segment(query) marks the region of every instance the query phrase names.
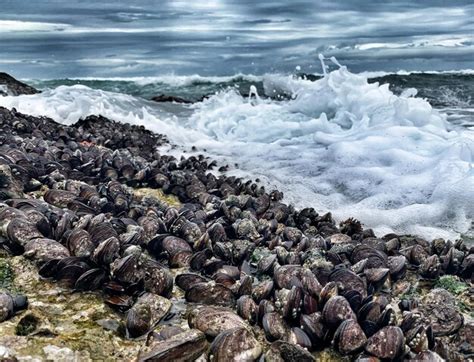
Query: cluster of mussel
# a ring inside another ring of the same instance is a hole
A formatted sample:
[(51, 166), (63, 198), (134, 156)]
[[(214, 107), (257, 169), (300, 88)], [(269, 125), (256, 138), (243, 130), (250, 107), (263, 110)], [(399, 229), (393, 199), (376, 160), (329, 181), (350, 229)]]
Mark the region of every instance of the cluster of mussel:
[[(177, 159), (160, 154), (156, 148), (167, 140), (140, 127), (114, 123), (102, 117), (89, 117), (72, 126), (62, 126), (49, 119), (22, 115), (13, 110), (0, 109), (0, 245), (11, 253), (34, 259), (41, 274), (77, 291), (102, 291), (106, 304), (125, 314), (125, 335), (131, 338), (149, 335), (140, 360), (193, 360), (206, 355), (212, 360), (315, 360), (310, 351), (320, 350), (332, 345), (340, 354), (363, 360), (415, 358), (421, 360), (440, 360), (442, 337), (456, 334), (465, 322), (449, 292), (435, 288), (423, 303), (416, 298), (394, 299), (393, 291), (418, 279), (433, 280), (444, 274), (452, 274), (471, 282), (474, 269), (474, 251), (463, 244), (438, 239), (430, 243), (417, 238), (388, 235), (380, 239), (351, 218), (337, 226), (330, 214), (320, 215), (311, 207), (298, 211), (282, 202), (283, 195), (277, 191), (268, 192), (256, 183), (209, 172), (216, 164), (201, 156)], [(173, 317), (172, 300), (178, 299), (178, 286), (190, 306), (187, 316), (189, 329), (182, 326), (179, 319), (151, 334), (161, 320)], [(153, 197), (136, 197), (133, 187), (159, 188), (180, 198), (181, 207), (173, 207)], [(9, 305), (9, 316), (27, 304), (20, 296), (0, 296), (0, 308)]]

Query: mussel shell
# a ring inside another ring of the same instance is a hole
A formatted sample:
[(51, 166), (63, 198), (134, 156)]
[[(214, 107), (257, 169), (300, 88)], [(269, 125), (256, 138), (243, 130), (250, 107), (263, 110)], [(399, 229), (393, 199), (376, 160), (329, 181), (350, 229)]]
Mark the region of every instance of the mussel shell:
[(244, 275), (240, 280), (240, 285), (237, 294), (240, 296), (247, 295), (251, 295), (253, 290), (253, 277), (249, 275)]
[(233, 306), (235, 303), (235, 298), (231, 290), (220, 284), (217, 284), (213, 282), (206, 283), (198, 283), (189, 288), (185, 293), (185, 299), (189, 302), (200, 303), (209, 305), (228, 306)]
[(95, 249), (93, 253), (91, 258), (96, 264), (100, 265), (107, 266), (119, 257), (120, 245), (119, 240), (115, 237), (110, 237), (99, 244)]
[(312, 296), (314, 298), (318, 300), (322, 289), (323, 288), (317, 278), (312, 271), (306, 268), (304, 268), (301, 274), (301, 282), (303, 289), (304, 287), (305, 292)]
[(76, 199), (77, 195), (74, 193), (70, 191), (69, 191), (53, 189), (51, 190), (47, 190), (43, 197), (44, 200), (48, 203), (57, 207), (62, 208), (66, 208), (69, 203), (70, 202)]
[(257, 265), (257, 270), (261, 273), (266, 273), (271, 274), (273, 271), (273, 265), (275, 264), (277, 257), (275, 254), (271, 254), (271, 255), (264, 257), (260, 259)]
[(329, 299), (333, 297), (338, 295), (338, 284), (334, 282), (328, 282), (323, 288), (320, 293), (319, 297), (320, 301), (320, 306), (323, 307)]
[(68, 211), (61, 215), (61, 216), (54, 231), (54, 237), (56, 240), (60, 240), (64, 237), (67, 237), (67, 233), (71, 230), (72, 223), (75, 216), (70, 212)]
[(14, 315), (14, 306), (13, 299), (11, 295), (6, 293), (0, 292), (0, 322), (2, 322), (10, 318)]
[(429, 279), (434, 279), (438, 278), (441, 272), (441, 265), (439, 259), (439, 257), (435, 254), (425, 259), (421, 264), (419, 270), (419, 274), (423, 277)]
[(282, 310), (282, 314), (286, 319), (291, 320), (295, 320), (299, 319), (299, 316), (301, 312), (301, 308), (303, 301), (303, 292), (301, 288), (297, 287), (293, 287), (289, 293), (287, 303), (283, 306)]
[(349, 319), (341, 323), (335, 333), (334, 340), (334, 344), (337, 350), (344, 355), (353, 353), (361, 349), (365, 346), (367, 339), (363, 331), (357, 322), (357, 321)]
[(80, 229), (74, 229), (68, 236), (66, 244), (72, 255), (80, 257), (89, 257), (93, 252), (95, 248), (95, 244), (92, 241), (89, 234), (86, 230)]
[(190, 245), (185, 240), (175, 236), (160, 235), (150, 240), (147, 246), (150, 252), (155, 255), (158, 255), (163, 252), (167, 252), (169, 254), (173, 254), (179, 251), (186, 251), (192, 254), (192, 249)]
[(242, 295), (237, 301), (237, 311), (240, 316), (245, 320), (252, 324), (256, 323), (258, 311), (258, 307), (251, 297), (247, 295)]
[(82, 275), (87, 271), (91, 269), (88, 264), (82, 261), (78, 261), (78, 262), (67, 265), (61, 268), (56, 275), (56, 279), (64, 285), (70, 288), (74, 286), (78, 278)]
[(409, 262), (417, 266), (423, 263), (429, 256), (428, 252), (420, 245), (419, 244), (412, 246), (408, 255)]
[(193, 308), (189, 314), (188, 321), (190, 327), (198, 329), (210, 337), (215, 337), (222, 332), (228, 330), (236, 328), (245, 328), (249, 325), (240, 317), (231, 310), (227, 308), (214, 306), (198, 306), (200, 307)]
[(328, 335), (328, 331), (323, 322), (322, 314), (318, 312), (308, 315), (301, 315), (300, 319), (300, 323), (301, 327), (309, 337), (312, 343), (313, 348), (316, 349), (322, 348), (326, 339)]
[(264, 315), (262, 321), (262, 326), (264, 330), (266, 337), (269, 341), (273, 341), (281, 339), (286, 339), (290, 332), (290, 327), (277, 312), (269, 312)]
[(208, 347), (208, 343), (205, 335), (200, 330), (193, 329), (175, 335), (163, 341), (151, 345), (146, 353), (141, 353), (138, 359), (139, 362), (148, 361), (176, 361), (180, 360), (185, 361), (195, 361), (204, 353), (205, 353)]
[(123, 284), (135, 284), (142, 280), (144, 276), (144, 272), (140, 265), (140, 254), (131, 254), (122, 258), (116, 259), (110, 264), (111, 273), (112, 277)]
[(167, 299), (152, 293), (145, 293), (140, 296), (136, 302), (127, 313), (126, 326), (127, 335), (133, 338), (136, 338), (147, 333), (158, 324), (159, 321), (167, 314), (173, 304)]
[(89, 233), (91, 237), (92, 242), (96, 245), (97, 245), (110, 238), (115, 237), (113, 238), (118, 238), (118, 235), (112, 224), (109, 222), (101, 222), (100, 224), (94, 225), (90, 228)]
[(217, 283), (223, 285), (228, 288), (231, 289), (234, 285), (237, 282), (231, 276), (225, 273), (219, 271), (213, 275), (212, 279)]
[(234, 328), (236, 329), (227, 330), (222, 332), (215, 338), (210, 347), (213, 358), (217, 361), (248, 360), (250, 361), (257, 360), (263, 350), (262, 346), (255, 338), (252, 333), (246, 328)]
[(302, 347), (306, 349), (311, 349), (312, 345), (311, 339), (309, 337), (301, 328), (297, 327), (293, 327), (290, 331), (287, 338), (287, 341), (301, 346)]
[(340, 268), (333, 271), (329, 276), (330, 281), (338, 283), (338, 289), (341, 294), (345, 291), (354, 290), (360, 293), (364, 297), (367, 295), (366, 286), (361, 278), (356, 274), (350, 270), (344, 268)]
[(303, 298), (302, 309), (302, 313), (307, 314), (311, 314), (317, 312), (319, 309), (318, 302), (315, 298), (308, 294), (304, 293)]
[(407, 260), (405, 256), (401, 255), (397, 256), (390, 256), (388, 259), (388, 267), (390, 272), (390, 276), (393, 281), (399, 280), (400, 279), (404, 277), (406, 273), (406, 268)]
[(464, 322), (464, 318), (462, 314), (460, 314), (455, 306), (450, 305), (446, 304), (432, 303), (426, 303), (428, 304), (423, 304), (418, 308), (425, 316), (431, 320), (431, 325), (433, 332), (434, 336), (444, 336), (451, 335), (455, 333), (460, 329)]
[(192, 258), (190, 260), (190, 265), (191, 269), (197, 271), (201, 271), (204, 265), (212, 256), (212, 252), (208, 249), (204, 249), (193, 254)]
[(382, 287), (389, 276), (389, 269), (387, 268), (369, 268), (365, 270), (365, 276), (368, 283), (372, 286), (374, 291), (378, 290)]
[(368, 245), (364, 244), (360, 244), (355, 247), (352, 253), (351, 258), (352, 263), (354, 264), (364, 259), (368, 259), (366, 266), (368, 268), (380, 268), (378, 267), (384, 268), (387, 266), (388, 258), (386, 254), (382, 251), (376, 249)]
[(35, 260), (36, 262), (41, 264), (50, 260), (55, 259), (60, 259), (65, 258), (70, 256), (68, 249), (59, 243), (54, 240), (50, 239), (42, 238), (37, 238), (29, 241), (25, 246), (25, 251), (24, 256)]
[(226, 232), (224, 226), (220, 223), (217, 222), (213, 224), (213, 225), (209, 227), (207, 231), (210, 239), (213, 244), (220, 242), (224, 242), (227, 241), (227, 237)]
[(173, 278), (169, 270), (162, 267), (157, 264), (153, 264), (145, 267), (144, 286), (145, 290), (149, 292), (163, 296), (169, 298), (171, 294), (173, 287)]
[(181, 274), (177, 275), (175, 279), (176, 285), (185, 291), (189, 290), (191, 287), (198, 283), (205, 283), (209, 281), (205, 278), (197, 274), (189, 273), (183, 273), (185, 274)]
[(387, 326), (377, 332), (368, 339), (365, 348), (367, 352), (379, 358), (384, 359), (391, 360), (395, 360), (403, 356), (405, 352), (405, 339), (402, 331), (399, 327), (391, 326)]
[(8, 224), (6, 230), (7, 236), (10, 241), (23, 247), (32, 239), (39, 238), (43, 238), (43, 236), (37, 229), (36, 225), (23, 218), (13, 218)]
[(274, 279), (278, 288), (282, 289), (283, 288), (287, 289), (291, 289), (292, 285), (293, 285), (292, 280), (294, 278), (300, 280), (303, 271), (303, 267), (299, 265), (284, 265), (274, 269)]
[(258, 303), (262, 300), (267, 299), (270, 297), (273, 292), (274, 288), (274, 284), (272, 280), (266, 280), (261, 282), (256, 286), (254, 286), (252, 292), (252, 296), (256, 303)]
[(323, 309), (322, 315), (326, 325), (331, 329), (335, 330), (339, 325), (342, 321), (348, 319), (356, 319), (356, 316), (351, 308), (350, 304), (344, 297), (340, 296), (334, 296), (329, 299), (326, 303)]
[(74, 289), (83, 291), (88, 290), (98, 290), (107, 279), (107, 275), (105, 271), (99, 268), (94, 268), (96, 269), (91, 269), (82, 274), (75, 282)]

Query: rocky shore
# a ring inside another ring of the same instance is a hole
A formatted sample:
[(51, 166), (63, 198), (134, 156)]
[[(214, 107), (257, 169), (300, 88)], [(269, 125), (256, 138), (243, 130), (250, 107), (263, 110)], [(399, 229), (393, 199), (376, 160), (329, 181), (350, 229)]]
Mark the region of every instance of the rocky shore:
[(320, 214), (311, 208), (297, 210), (284, 203), (281, 191), (267, 190), (255, 181), (226, 176), (224, 167), (200, 154), (178, 159), (159, 151), (168, 141), (166, 136), (97, 116), (91, 116), (67, 127), (47, 118), (30, 116), (0, 107), (0, 360), (158, 360), (209, 361), (252, 360), (278, 361), (349, 360), (367, 361), (390, 360), (466, 360), (474, 358), (473, 284), (474, 250), (459, 240), (424, 240), (410, 235), (377, 235), (352, 218), (337, 225), (330, 213)]

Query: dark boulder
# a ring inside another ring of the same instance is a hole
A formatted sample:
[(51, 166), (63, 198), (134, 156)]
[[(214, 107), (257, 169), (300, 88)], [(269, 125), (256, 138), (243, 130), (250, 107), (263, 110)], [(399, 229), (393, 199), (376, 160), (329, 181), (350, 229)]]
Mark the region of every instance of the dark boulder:
[(0, 72), (0, 95), (4, 96), (9, 95), (17, 96), (27, 94), (35, 94), (40, 92), (32, 87), (28, 85), (17, 80), (8, 74), (6, 73)]
[(160, 95), (152, 97), (151, 100), (157, 102), (163, 103), (164, 102), (172, 102), (179, 103), (190, 104), (194, 102), (177, 96), (176, 96), (161, 94)]

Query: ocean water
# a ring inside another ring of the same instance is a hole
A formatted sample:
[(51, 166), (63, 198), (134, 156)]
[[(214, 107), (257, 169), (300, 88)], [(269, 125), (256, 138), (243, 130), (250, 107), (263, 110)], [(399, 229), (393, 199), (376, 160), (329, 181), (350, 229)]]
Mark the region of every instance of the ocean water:
[[(90, 114), (100, 114), (118, 121), (143, 125), (152, 130), (166, 134), (178, 148), (165, 150), (176, 154), (191, 153), (191, 146), (197, 147), (197, 153), (203, 153), (231, 166), (230, 174), (260, 179), (266, 187), (283, 190), (287, 201), (298, 207), (311, 206), (322, 212), (331, 211), (338, 221), (354, 216), (381, 235), (390, 232), (417, 234), (428, 239), (439, 237), (455, 239), (461, 235), (472, 236), (474, 209), (474, 72), (397, 73), (393, 74), (369, 73), (353, 74), (344, 66), (340, 67), (329, 62), (332, 66), (327, 74), (281, 74), (218, 76), (170, 76), (125, 78), (25, 80), (44, 91), (36, 95), (0, 98), (0, 106), (13, 107), (24, 113), (49, 116), (62, 123), (70, 124)], [(151, 96), (164, 93), (195, 100), (208, 97), (191, 105), (155, 103), (149, 100)]]

